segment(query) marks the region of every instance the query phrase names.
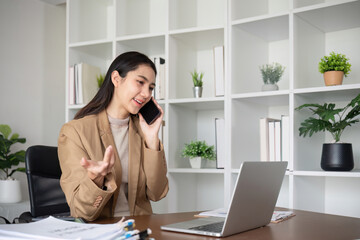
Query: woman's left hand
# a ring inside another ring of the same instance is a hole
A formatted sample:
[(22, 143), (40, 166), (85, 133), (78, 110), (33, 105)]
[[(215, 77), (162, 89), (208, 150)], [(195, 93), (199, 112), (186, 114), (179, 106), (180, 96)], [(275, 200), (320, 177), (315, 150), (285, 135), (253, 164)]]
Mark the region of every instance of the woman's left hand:
[(140, 123), (141, 128), (143, 133), (144, 133), (145, 140), (147, 147), (153, 150), (160, 150), (159, 148), (160, 144), (159, 146), (160, 139), (159, 141), (158, 133), (162, 123), (164, 111), (163, 110), (153, 97), (152, 98), (153, 100), (160, 112), (160, 116), (150, 125), (148, 125), (141, 114), (142, 113), (139, 113)]

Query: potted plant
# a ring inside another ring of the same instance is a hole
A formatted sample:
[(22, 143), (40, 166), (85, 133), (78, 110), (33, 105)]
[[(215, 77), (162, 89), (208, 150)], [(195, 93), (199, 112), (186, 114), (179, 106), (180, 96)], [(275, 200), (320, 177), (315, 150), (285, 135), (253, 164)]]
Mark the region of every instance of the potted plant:
[(334, 108), (336, 107), (334, 103), (324, 103), (323, 105), (317, 104), (304, 104), (296, 108), (296, 110), (301, 110), (305, 107), (318, 117), (309, 117), (302, 122), (299, 131), (299, 135), (305, 137), (309, 135), (310, 138), (315, 133), (322, 131), (328, 131), (332, 135), (334, 139), (332, 143), (324, 143), (322, 151), (321, 164), (322, 169), (328, 171), (349, 171), (353, 169), (354, 163), (351, 143), (344, 143), (340, 142), (340, 138), (345, 128), (359, 122), (359, 118), (355, 119), (360, 113), (360, 94), (353, 99), (343, 108)]
[(214, 148), (214, 146), (208, 146), (205, 141), (192, 141), (188, 144), (185, 144), (185, 145), (182, 151), (182, 156), (185, 157), (189, 157), (190, 163), (193, 169), (194, 168), (200, 168), (205, 165), (205, 160), (215, 160), (216, 158)]
[(275, 62), (271, 64), (266, 64), (259, 67), (262, 75), (262, 77), (264, 84), (262, 87), (262, 91), (270, 91), (277, 90), (279, 89), (277, 83), (280, 79), (284, 72), (285, 68), (285, 67), (278, 63)]
[(204, 75), (201, 71), (201, 73), (198, 73), (195, 69), (194, 71), (190, 73), (192, 77), (194, 88), (193, 86), (194, 97), (196, 98), (200, 98), (202, 95), (203, 84), (203, 80), (202, 80)]
[[(10, 126), (1, 123), (0, 128), (0, 168), (5, 176), (0, 179), (0, 202), (4, 203), (8, 203), (19, 202), (21, 199), (20, 181), (13, 178), (12, 175), (17, 171), (21, 172), (25, 172), (25, 168), (16, 166), (18, 166), (21, 162), (25, 162), (25, 151), (21, 150), (13, 153), (10, 148), (13, 144), (18, 143), (25, 143), (27, 139), (23, 138), (19, 138), (19, 134), (15, 133), (11, 135), (12, 130), (11, 130)], [(13, 169), (14, 166), (18, 168)]]
[(320, 61), (318, 66), (319, 70), (319, 72), (323, 74), (325, 83), (326, 86), (341, 85), (343, 80), (344, 75), (346, 78), (347, 76), (351, 70), (351, 65), (348, 61), (349, 59), (343, 54), (342, 54), (331, 52), (329, 56), (324, 56)]

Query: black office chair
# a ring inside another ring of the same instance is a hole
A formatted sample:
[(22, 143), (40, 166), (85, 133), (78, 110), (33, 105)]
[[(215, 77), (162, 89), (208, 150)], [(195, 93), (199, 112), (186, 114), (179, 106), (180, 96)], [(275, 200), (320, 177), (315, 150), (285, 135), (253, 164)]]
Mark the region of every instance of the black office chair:
[(66, 201), (65, 196), (60, 186), (60, 181), (61, 171), (57, 151), (57, 147), (36, 145), (28, 148), (26, 152), (25, 161), (28, 184), (30, 203), (31, 211), (21, 214), (19, 218), (19, 222), (31, 222), (35, 218), (52, 215), (61, 216), (70, 216), (70, 210)]

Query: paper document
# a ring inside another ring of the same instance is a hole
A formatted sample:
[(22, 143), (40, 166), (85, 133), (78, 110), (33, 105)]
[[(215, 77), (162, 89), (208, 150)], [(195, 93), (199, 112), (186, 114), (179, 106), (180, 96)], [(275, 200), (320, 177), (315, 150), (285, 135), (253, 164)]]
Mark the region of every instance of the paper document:
[[(208, 216), (215, 217), (223, 217), (225, 218), (227, 214), (227, 209), (223, 208), (219, 208), (219, 209), (208, 211), (202, 212), (195, 216), (200, 217), (210, 217)], [(293, 212), (289, 211), (274, 211), (273, 215), (271, 219), (271, 222), (276, 223), (280, 222), (290, 217), (295, 216)]]
[(199, 217), (206, 217), (210, 216), (213, 217), (223, 217), (225, 218), (227, 214), (227, 212), (228, 210), (224, 208), (220, 208), (218, 209), (217, 209), (209, 211), (202, 212), (197, 215)]
[(47, 218), (36, 222), (17, 224), (6, 224), (0, 225), (0, 240), (21, 239), (55, 240), (80, 239), (84, 240), (101, 239), (113, 239), (123, 233), (121, 228), (119, 224), (89, 224), (66, 221), (57, 219), (53, 217), (49, 217)]
[(271, 222), (276, 223), (283, 221), (293, 216), (295, 216), (293, 212), (289, 211), (274, 211), (271, 221)]

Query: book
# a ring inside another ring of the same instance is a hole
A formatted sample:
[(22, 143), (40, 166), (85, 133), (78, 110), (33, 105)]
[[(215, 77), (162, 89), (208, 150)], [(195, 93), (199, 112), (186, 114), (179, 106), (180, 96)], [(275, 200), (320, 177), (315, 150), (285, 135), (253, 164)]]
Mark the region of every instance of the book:
[(225, 120), (222, 118), (215, 118), (215, 128), (216, 142), (215, 147), (216, 145), (216, 168), (221, 169), (225, 167)]
[(260, 142), (260, 160), (263, 161), (274, 161), (275, 159), (275, 122), (280, 120), (272, 118), (271, 118), (265, 117), (267, 118), (261, 118), (259, 122)]
[(290, 128), (290, 123), (289, 116), (285, 115), (282, 115), (281, 118), (281, 157), (282, 161), (290, 161)]
[(274, 157), (274, 161), (281, 161), (281, 121), (276, 121), (274, 122), (275, 126), (274, 133), (274, 137), (275, 147), (274, 145), (275, 152)]
[(87, 104), (94, 97), (97, 92), (97, 81), (96, 76), (100, 75), (101, 71), (99, 67), (94, 66), (84, 63), (80, 63), (79, 65), (78, 63), (79, 70), (78, 68), (79, 92), (79, 100), (76, 104)]
[(269, 129), (268, 127), (269, 135), (268, 133), (269, 139), (269, 161), (275, 161), (275, 121), (271, 121), (267, 124), (269, 124)]
[(215, 96), (224, 96), (224, 47), (222, 46), (217, 46), (216, 48), (215, 46), (213, 50), (214, 54), (214, 67), (215, 85)]
[(76, 104), (75, 103), (75, 87), (74, 70), (74, 66), (70, 66), (69, 69), (69, 74), (68, 78), (69, 82), (68, 83), (69, 99), (68, 100), (70, 105)]
[(154, 59), (154, 63), (157, 70), (157, 73), (155, 81), (155, 88), (154, 95), (155, 99), (165, 99), (165, 85), (166, 79), (165, 66), (165, 59), (160, 57), (155, 57)]

